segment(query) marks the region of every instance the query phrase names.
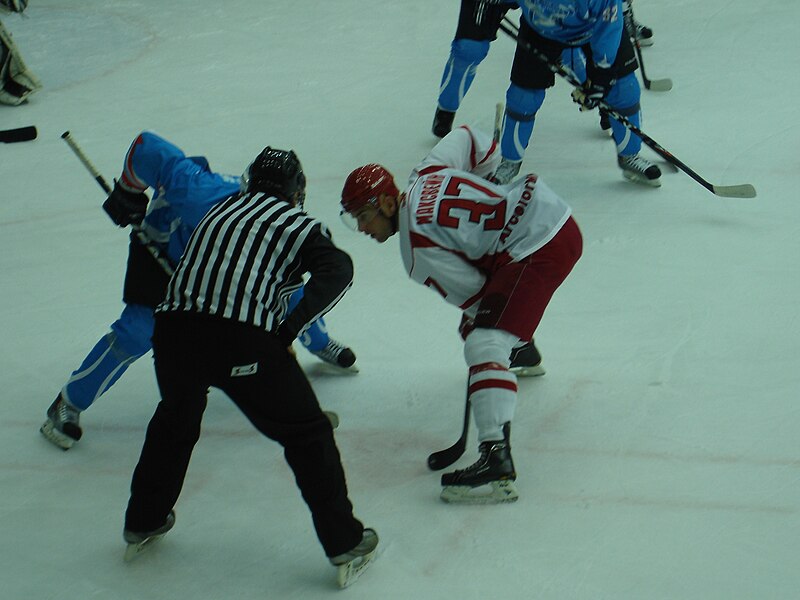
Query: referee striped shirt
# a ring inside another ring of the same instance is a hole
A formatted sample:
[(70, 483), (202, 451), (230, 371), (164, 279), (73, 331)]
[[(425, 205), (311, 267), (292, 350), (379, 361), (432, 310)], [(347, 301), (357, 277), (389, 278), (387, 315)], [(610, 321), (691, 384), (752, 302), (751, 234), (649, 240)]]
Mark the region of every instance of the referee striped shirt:
[[(312, 322), (332, 308), (352, 284), (352, 263), (348, 255), (333, 245), (326, 227), (289, 203), (264, 193), (249, 193), (234, 196), (212, 208), (195, 229), (168, 286), (165, 300), (156, 308), (157, 313), (184, 312), (215, 316), (253, 325), (271, 332), (278, 332), (283, 340), (289, 343)], [(303, 273), (311, 273), (302, 299), (287, 319), (286, 314), (289, 295), (303, 285)]]

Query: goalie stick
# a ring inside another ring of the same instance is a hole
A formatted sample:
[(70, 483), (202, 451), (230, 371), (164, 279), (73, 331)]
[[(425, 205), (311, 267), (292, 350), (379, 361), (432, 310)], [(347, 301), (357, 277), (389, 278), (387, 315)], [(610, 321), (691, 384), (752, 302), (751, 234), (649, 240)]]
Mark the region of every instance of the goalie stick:
[[(111, 188), (71, 135), (69, 131), (65, 131), (61, 136), (73, 152), (102, 189), (108, 194), (112, 192)], [(174, 271), (173, 266), (159, 248), (153, 244), (153, 243), (139, 225), (131, 224), (131, 229), (138, 241), (142, 244), (158, 263), (167, 275), (171, 276)]]
[(33, 140), (37, 138), (37, 130), (35, 126), (28, 126), (24, 127), (11, 129), (0, 130), (0, 143), (15, 143)]
[(469, 395), (469, 384), (468, 382), (466, 394), (462, 432), (458, 440), (451, 446), (443, 450), (435, 452), (429, 455), (427, 462), (429, 469), (435, 471), (443, 469), (448, 467), (457, 461), (465, 452), (470, 421), (471, 409), (471, 403)]
[[(642, 141), (646, 145), (668, 162), (681, 170), (701, 185), (714, 194), (721, 197), (742, 198), (756, 198), (756, 189), (750, 184), (744, 184), (728, 186), (713, 185), (702, 177), (627, 119), (616, 111), (604, 101), (600, 101), (599, 106), (631, 132), (637, 135)], [(547, 56), (524, 40), (520, 40), (518, 27), (505, 16), (498, 27), (506, 34), (548, 67), (552, 72), (560, 76), (576, 88), (581, 88), (582, 84), (563, 65), (552, 63)]]

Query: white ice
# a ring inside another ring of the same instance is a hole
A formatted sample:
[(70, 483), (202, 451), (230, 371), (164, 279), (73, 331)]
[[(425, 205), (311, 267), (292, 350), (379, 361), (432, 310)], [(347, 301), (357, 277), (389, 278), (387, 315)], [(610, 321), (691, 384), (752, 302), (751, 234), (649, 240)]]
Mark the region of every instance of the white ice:
[[(123, 153), (140, 129), (155, 130), (192, 154), (204, 154), (217, 171), (237, 173), (266, 145), (295, 148), (309, 176), (307, 209), (326, 222), (356, 263), (356, 285), (327, 318), (332, 335), (355, 348), (362, 373), (351, 377), (330, 375), (303, 349), (297, 351), (324, 407), (341, 414), (338, 438), (357, 515), (382, 535), (382, 556), (348, 593), (348, 598), (671, 599), (791, 599), (800, 597), (800, 318), (799, 76), (796, 0), (637, 0), (637, 17), (656, 31), (656, 44), (643, 50), (648, 77), (674, 79), (672, 92), (643, 92), (644, 131), (715, 185), (754, 184), (759, 197), (749, 200), (717, 198), (683, 173), (665, 172), (660, 190), (624, 182), (616, 165), (613, 145), (600, 134), (596, 115), (579, 113), (562, 83), (549, 92), (522, 169), (538, 173), (570, 203), (585, 237), (585, 255), (554, 298), (536, 335), (548, 372), (542, 379), (521, 381), (513, 437), (520, 501), (509, 506), (458, 507), (439, 501), (439, 475), (425, 469), (427, 454), (452, 444), (460, 428), (465, 375), (455, 309), (404, 276), (395, 239), (381, 246), (346, 229), (338, 218), (338, 194), (349, 170), (366, 162), (383, 162), (401, 180), (435, 142), (428, 129), (459, 6), (456, 0), (242, 2), (109, 0), (82, 2), (32, 1), (25, 17), (4, 17), (30, 67), (46, 86), (23, 107), (0, 106), (0, 130), (34, 124), (40, 132), (37, 141), (0, 146), (0, 361), (0, 597), (5, 599), (324, 598), (334, 592), (334, 578), (278, 445), (260, 436), (221, 393), (213, 392), (177, 511), (177, 526), (151, 553), (125, 565), (121, 532), (130, 479), (158, 395), (151, 359), (143, 359), (83, 416), (84, 438), (68, 453), (54, 448), (37, 433), (47, 407), (68, 376), (119, 313), (127, 241), (100, 209), (103, 193), (59, 137), (69, 129), (107, 179), (119, 175)], [(504, 99), (514, 45), (501, 32), (456, 120), (491, 127), (495, 103)], [(473, 432), (461, 468), (477, 456)]]

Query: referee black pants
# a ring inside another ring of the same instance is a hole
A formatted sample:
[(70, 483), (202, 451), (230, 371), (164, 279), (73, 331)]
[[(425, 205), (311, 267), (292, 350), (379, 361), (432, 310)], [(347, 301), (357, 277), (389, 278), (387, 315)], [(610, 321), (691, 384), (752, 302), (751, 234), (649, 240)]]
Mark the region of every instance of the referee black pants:
[(209, 386), (217, 387), (225, 392), (259, 431), (283, 446), (286, 460), (295, 475), (296, 482), (311, 512), (316, 532), (327, 556), (333, 556), (350, 550), (360, 542), (364, 525), (353, 516), (343, 469), (330, 422), (321, 410), (315, 395), (300, 366), (276, 337), (257, 328), (234, 321), (187, 313), (157, 313), (153, 339), (155, 368), (162, 399), (150, 421), (140, 458), (133, 475), (130, 498), (125, 519), (125, 528), (134, 531), (150, 531), (161, 526), (178, 499), (194, 445), (198, 441)]

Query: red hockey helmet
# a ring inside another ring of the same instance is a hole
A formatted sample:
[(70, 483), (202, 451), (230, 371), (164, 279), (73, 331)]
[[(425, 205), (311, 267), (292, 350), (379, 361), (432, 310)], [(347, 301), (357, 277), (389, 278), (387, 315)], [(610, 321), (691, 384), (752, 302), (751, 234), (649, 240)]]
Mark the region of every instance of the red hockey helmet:
[(362, 166), (352, 171), (346, 180), (342, 192), (341, 204), (343, 213), (351, 213), (369, 204), (376, 208), (379, 196), (385, 193), (395, 197), (399, 196), (399, 192), (389, 171), (382, 166), (374, 163)]

